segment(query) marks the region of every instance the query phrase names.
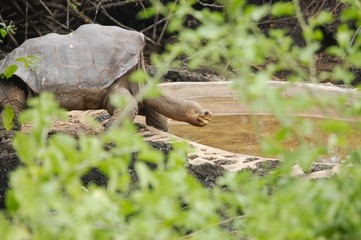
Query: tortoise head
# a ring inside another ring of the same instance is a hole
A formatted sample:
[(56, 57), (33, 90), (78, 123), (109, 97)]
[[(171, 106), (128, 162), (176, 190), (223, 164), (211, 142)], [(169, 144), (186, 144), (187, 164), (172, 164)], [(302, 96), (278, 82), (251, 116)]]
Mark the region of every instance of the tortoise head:
[(186, 113), (187, 117), (186, 123), (187, 122), (192, 125), (199, 127), (203, 127), (207, 125), (212, 120), (212, 116), (213, 117), (211, 112), (202, 108), (198, 103), (191, 101), (188, 102), (188, 104)]
[(207, 110), (203, 108), (197, 103), (191, 100), (165, 95), (163, 95), (160, 97), (151, 99), (147, 99), (143, 102), (147, 107), (154, 110), (162, 115), (163, 115), (174, 120), (185, 122), (198, 127), (203, 127), (207, 125), (212, 118), (212, 113)]

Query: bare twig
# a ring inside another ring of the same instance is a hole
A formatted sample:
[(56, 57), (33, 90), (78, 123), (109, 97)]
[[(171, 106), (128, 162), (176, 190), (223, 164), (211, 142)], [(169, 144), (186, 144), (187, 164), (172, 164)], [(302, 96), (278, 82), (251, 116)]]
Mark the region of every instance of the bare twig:
[(101, 7), (101, 12), (112, 21), (118, 25), (119, 26), (126, 29), (131, 30), (135, 30), (121, 23), (111, 16), (101, 4), (100, 9)]
[[(267, 71), (266, 71), (260, 67), (256, 65), (252, 64), (251, 65), (252, 67), (261, 72), (263, 72), (267, 74)], [(278, 81), (282, 81), (283, 80), (274, 75), (269, 76), (273, 79), (272, 80)]]
[(222, 5), (214, 4), (205, 3), (199, 0), (197, 0), (198, 3), (203, 6), (205, 7), (220, 8), (218, 9), (223, 8), (224, 8)]
[(69, 22), (70, 8), (70, 2), (71, 1), (67, 0), (67, 4), (66, 19), (66, 25), (68, 29), (69, 27)]
[(166, 29), (167, 28), (170, 17), (168, 17), (167, 16), (166, 21), (162, 30), (160, 34), (156, 43), (158, 44), (156, 45), (160, 45), (160, 43), (162, 39)]
[(7, 6), (2, 6), (1, 10), (0, 8), (0, 13), (2, 14), (12, 10), (11, 6), (9, 5)]
[(318, 7), (318, 11), (319, 13), (322, 9), (326, 1), (325, 0), (323, 1), (322, 2), (319, 8)]
[(153, 32), (152, 39), (154, 39), (155, 41), (156, 37), (157, 24), (155, 24), (157, 22), (158, 22), (159, 15), (159, 11), (157, 8), (157, 13), (154, 19), (154, 24), (153, 24), (154, 28), (153, 26)]
[[(31, 18), (27, 18), (26, 15), (16, 1), (11, 1), (20, 14), (24, 16), (26, 23), (25, 21), (25, 25), (29, 24), (37, 33), (37, 34), (41, 36), (42, 34), (37, 28), (35, 24), (30, 20), (29, 19)], [(27, 5), (30, 10), (35, 13), (37, 12), (32, 8), (33, 7), (29, 4)], [(23, 0), (22, 1), (25, 5), (27, 1)], [(27, 25), (25, 30), (27, 31)]]
[[(303, 15), (301, 7), (299, 0), (294, 0), (293, 3), (293, 5), (295, 9), (295, 14), (302, 30), (304, 32), (306, 32), (308, 28), (308, 25)], [(314, 59), (310, 59), (308, 66), (310, 81), (313, 82), (317, 82), (316, 73), (316, 68)], [(306, 45), (309, 45), (310, 43), (310, 39), (306, 38), (305, 39)]]
[[(106, 4), (102, 5), (104, 9), (115, 8), (121, 7), (126, 5), (134, 3), (142, 2), (145, 0), (129, 0), (125, 1), (113, 3)], [(97, 7), (95, 6), (91, 7), (89, 7), (84, 9), (84, 11), (91, 11), (89, 12), (95, 11)]]
[(45, 9), (49, 14), (51, 17), (52, 13), (50, 10), (45, 4), (42, 0), (38, 0)]
[(360, 10), (361, 8), (361, 3), (359, 1), (355, 0), (354, 1), (355, 3)]
[[(71, 8), (69, 8), (69, 13), (86, 23), (91, 23), (92, 21), (89, 17), (83, 14), (78, 12)], [(44, 2), (47, 7), (49, 7), (57, 9), (65, 13), (67, 13), (67, 7), (65, 7), (60, 4), (55, 3), (51, 2)]]
[(144, 33), (145, 32), (151, 29), (156, 25), (160, 25), (158, 24), (162, 23), (166, 21), (166, 18), (164, 18), (160, 20), (153, 24), (149, 26), (144, 29), (143, 28), (140, 32)]
[(258, 23), (260, 24), (266, 24), (277, 23), (288, 22), (292, 20), (296, 19), (296, 17), (284, 17), (279, 19), (275, 19), (263, 20)]
[(52, 21), (66, 30), (70, 30), (70, 28), (69, 28), (55, 19), (49, 16), (43, 16), (46, 18)]
[[(41, 32), (36, 26), (31, 19), (32, 19), (32, 16), (29, 16), (28, 12), (27, 14), (26, 21), (27, 21), (26, 25), (29, 24), (35, 31), (39, 36), (44, 35)], [(26, 3), (27, 10), (27, 11), (29, 10), (35, 15), (37, 15), (39, 11), (35, 10), (29, 2), (28, 0), (25, 1), (25, 0), (22, 0), (25, 5)], [(28, 30), (27, 31), (28, 33)]]
[(345, 4), (346, 3), (341, 2), (337, 3), (337, 5), (332, 9), (331, 13), (334, 14), (334, 11), (340, 7), (343, 7), (341, 5), (345, 6)]
[(25, 41), (28, 37), (28, 11), (29, 5), (28, 0), (26, 0), (25, 5)]
[(96, 4), (96, 8), (95, 13), (93, 19), (94, 23), (95, 22), (98, 15), (99, 9), (101, 5), (100, 1), (99, 3)]
[(146, 8), (143, 3), (143, 1), (141, 1), (139, 3), (142, 7), (144, 11)]
[[(121, 27), (129, 30), (134, 30), (135, 32), (135, 29), (133, 29), (121, 23), (115, 19), (101, 6), (100, 9), (101, 7), (101, 12), (106, 16), (112, 21), (116, 24)], [(157, 43), (153, 41), (153, 40), (146, 36), (144, 36), (146, 40), (150, 42), (155, 45), (157, 45)]]
[(344, 55), (343, 58), (345, 58), (354, 42), (354, 41), (360, 30), (361, 26), (357, 28), (354, 34), (348, 47), (346, 50)]
[[(302, 14), (303, 13), (309, 10), (310, 8), (312, 11), (311, 7), (314, 6), (314, 2), (316, 2), (316, 5), (318, 0), (311, 0), (313, 1), (307, 3), (310, 3), (306, 6), (308, 7), (306, 7), (302, 10)], [(300, 4), (303, 2), (299, 3)], [(300, 6), (301, 8), (301, 5)]]
[(201, 229), (190, 234), (184, 236), (179, 239), (184, 239), (192, 237), (197, 234), (206, 230), (212, 227), (217, 226), (233, 221), (237, 219), (241, 219), (245, 217), (244, 215), (240, 215), (242, 216), (238, 216), (231, 218), (225, 220), (214, 224), (209, 225)]
[[(173, 8), (171, 9), (170, 10), (170, 11), (167, 17), (166, 16), (166, 21), (162, 30), (159, 36), (157, 41), (157, 45), (160, 45), (160, 43), (162, 39), (168, 25), (168, 23), (174, 12), (174, 8)], [(176, 0), (174, 3), (175, 5), (178, 4), (178, 0)]]

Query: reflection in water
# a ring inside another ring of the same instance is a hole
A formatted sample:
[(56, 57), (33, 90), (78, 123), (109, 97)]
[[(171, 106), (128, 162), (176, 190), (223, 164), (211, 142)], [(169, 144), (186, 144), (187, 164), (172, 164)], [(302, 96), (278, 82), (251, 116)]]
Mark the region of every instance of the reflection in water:
[[(231, 115), (227, 116), (215, 116), (213, 121), (207, 126), (203, 128), (196, 128), (192, 126), (181, 123), (169, 126), (170, 133), (186, 139), (206, 145), (237, 153), (261, 156), (266, 156), (261, 151), (260, 140), (267, 138), (271, 141), (277, 136), (288, 135), (297, 133), (296, 137), (286, 137), (282, 144), (288, 149), (295, 149), (299, 146), (301, 142), (307, 143), (309, 147), (316, 146), (324, 146), (329, 155), (320, 157), (326, 158), (330, 161), (335, 162), (346, 156), (350, 148), (360, 146), (361, 142), (361, 132), (359, 127), (356, 131), (356, 128), (360, 123), (330, 120), (312, 117), (290, 117), (286, 120), (293, 121), (291, 126), (286, 132), (285, 130), (280, 133), (281, 125), (277, 119), (270, 115)], [(339, 145), (331, 149), (326, 146), (331, 146), (335, 140), (336, 132)], [(277, 157), (269, 153), (267, 157)], [(322, 129), (329, 131), (326, 135)], [(344, 128), (338, 129), (339, 124)]]

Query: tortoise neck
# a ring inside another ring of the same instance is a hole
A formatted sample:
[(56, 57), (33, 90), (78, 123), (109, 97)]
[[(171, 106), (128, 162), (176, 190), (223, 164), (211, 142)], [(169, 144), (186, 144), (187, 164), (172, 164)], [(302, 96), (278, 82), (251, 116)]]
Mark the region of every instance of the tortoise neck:
[(167, 117), (175, 120), (188, 122), (188, 109), (189, 103), (188, 105), (188, 100), (178, 98), (165, 95), (160, 96), (160, 97), (152, 99), (148, 99), (144, 101), (146, 105), (153, 109), (157, 112)]

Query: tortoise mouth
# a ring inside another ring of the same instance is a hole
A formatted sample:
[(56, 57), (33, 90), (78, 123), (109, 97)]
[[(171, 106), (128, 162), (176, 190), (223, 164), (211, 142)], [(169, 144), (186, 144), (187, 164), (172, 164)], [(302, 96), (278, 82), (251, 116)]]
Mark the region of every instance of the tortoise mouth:
[(199, 126), (203, 127), (204, 126), (208, 125), (211, 120), (212, 120), (213, 116), (211, 112), (207, 111), (206, 111), (201, 115), (199, 116), (197, 120), (198, 120)]

